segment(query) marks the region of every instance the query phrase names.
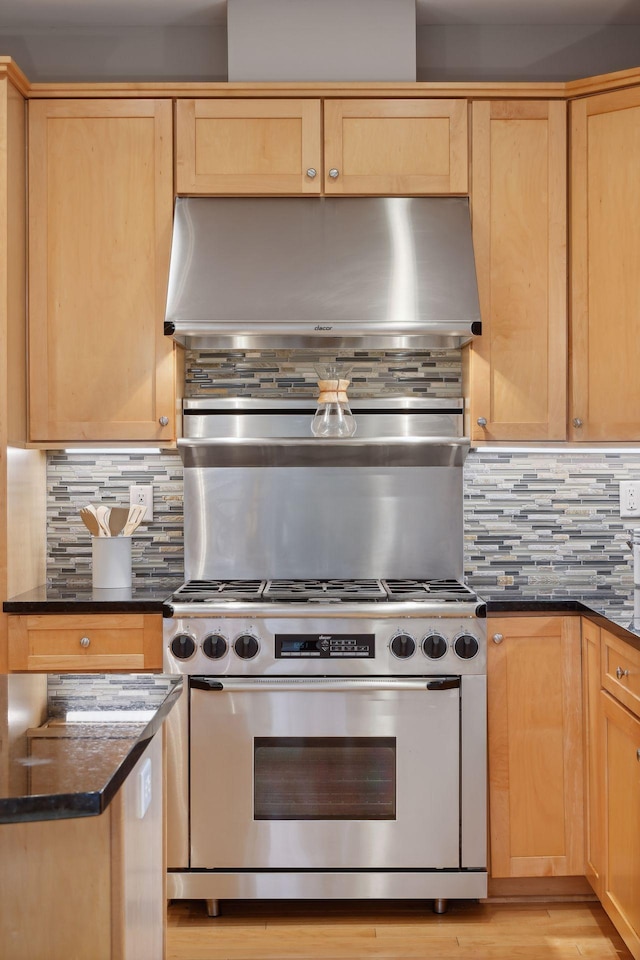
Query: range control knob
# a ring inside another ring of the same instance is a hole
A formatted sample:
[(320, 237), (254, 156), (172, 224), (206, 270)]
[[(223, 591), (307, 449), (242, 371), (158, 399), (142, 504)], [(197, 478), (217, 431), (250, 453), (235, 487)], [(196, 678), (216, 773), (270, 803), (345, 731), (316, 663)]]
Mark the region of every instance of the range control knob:
[(457, 656), (462, 659), (467, 660), (471, 659), (477, 655), (479, 648), (478, 640), (472, 635), (468, 634), (462, 634), (455, 639), (454, 644), (454, 649)]
[(439, 659), (445, 655), (447, 651), (447, 643), (444, 637), (437, 633), (430, 633), (423, 639), (422, 646), (423, 652), (429, 659)]
[(192, 657), (196, 650), (196, 644), (193, 638), (186, 634), (179, 634), (171, 640), (170, 648), (173, 655), (180, 660), (186, 660)]
[(227, 652), (228, 646), (226, 639), (222, 636), (217, 634), (212, 634), (205, 638), (202, 645), (203, 651), (208, 658), (216, 660), (222, 658), (225, 654)]
[(390, 644), (390, 648), (393, 655), (400, 659), (406, 659), (410, 657), (414, 654), (416, 647), (415, 641), (409, 634), (400, 633), (393, 637)]
[(242, 634), (234, 641), (234, 649), (237, 655), (244, 660), (248, 660), (254, 658), (258, 652), (259, 647), (257, 639), (253, 636), (249, 634)]

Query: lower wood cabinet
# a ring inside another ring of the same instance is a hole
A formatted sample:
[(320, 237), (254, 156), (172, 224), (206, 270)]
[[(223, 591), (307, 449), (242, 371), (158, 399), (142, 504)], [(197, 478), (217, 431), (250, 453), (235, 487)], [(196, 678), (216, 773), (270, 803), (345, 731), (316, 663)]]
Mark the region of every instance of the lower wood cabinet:
[[(66, 819), (0, 824), (0, 956), (13, 960), (80, 960), (140, 960), (164, 957), (165, 889), (163, 854), (163, 763), (162, 734), (156, 735), (103, 815)], [(151, 759), (151, 801), (142, 819), (138, 812), (139, 776), (141, 765)]]
[(65, 672), (159, 670), (162, 666), (162, 617), (157, 614), (74, 614), (66, 615), (47, 614), (43, 615), (9, 616), (9, 640), (8, 663), (10, 671)]
[(584, 875), (583, 774), (580, 620), (575, 617), (511, 617), (490, 619), (488, 635), (488, 721), (490, 813), (490, 875), (494, 878), (568, 876)]
[(583, 722), (585, 785), (585, 846), (586, 876), (598, 897), (602, 899), (604, 880), (604, 806), (605, 798), (604, 765), (602, 750), (602, 732), (601, 709), (600, 629), (588, 620), (582, 619)]

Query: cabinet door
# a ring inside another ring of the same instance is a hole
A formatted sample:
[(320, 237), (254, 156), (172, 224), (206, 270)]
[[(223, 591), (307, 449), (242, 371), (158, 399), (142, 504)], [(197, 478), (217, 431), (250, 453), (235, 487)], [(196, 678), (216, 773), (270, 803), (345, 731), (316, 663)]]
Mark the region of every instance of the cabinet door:
[(600, 696), (602, 704), (604, 748), (607, 791), (606, 828), (607, 855), (605, 887), (602, 902), (618, 930), (634, 957), (640, 958), (640, 719), (634, 716), (603, 691)]
[(604, 878), (604, 792), (600, 687), (600, 629), (591, 622), (583, 618), (582, 628), (583, 725), (585, 786), (585, 847), (586, 875), (597, 895), (602, 898)]
[(581, 708), (580, 619), (568, 617), (516, 618), (492, 618), (489, 624), (488, 663), (488, 731), (490, 799), (491, 877), (583, 876), (584, 872), (582, 719)]
[(322, 181), (320, 100), (290, 100), (248, 99), (244, 100), (179, 100), (176, 105), (176, 184), (178, 194), (319, 194)]
[(31, 101), (29, 105), (29, 349), (30, 439), (34, 441), (169, 440), (175, 436), (173, 344), (163, 332), (172, 220), (172, 121), (170, 101), (122, 100)]
[(566, 105), (558, 102), (479, 102), (473, 104), (473, 155), (472, 200), (473, 232), (483, 328), (482, 335), (468, 348), (471, 433), (473, 440), (561, 440), (566, 438), (567, 342), (566, 213)]
[(640, 339), (637, 334), (640, 318), (640, 160), (640, 88), (586, 98), (571, 104), (572, 133), (571, 166), (572, 306), (572, 338), (571, 439), (595, 441), (640, 440)]
[(468, 183), (467, 101), (463, 100), (329, 100), (324, 102), (324, 136), (325, 150), (324, 189), (327, 194), (368, 194), (401, 195), (467, 193)]

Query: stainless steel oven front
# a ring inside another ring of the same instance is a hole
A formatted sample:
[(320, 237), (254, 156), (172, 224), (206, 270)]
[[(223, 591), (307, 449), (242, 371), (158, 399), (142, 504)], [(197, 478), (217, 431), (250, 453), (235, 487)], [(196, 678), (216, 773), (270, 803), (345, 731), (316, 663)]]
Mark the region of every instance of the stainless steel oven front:
[(416, 868), (453, 869), (460, 868), (460, 732), (461, 678), (225, 678), (195, 677), (190, 681), (191, 817), (191, 867), (197, 869), (400, 869)]

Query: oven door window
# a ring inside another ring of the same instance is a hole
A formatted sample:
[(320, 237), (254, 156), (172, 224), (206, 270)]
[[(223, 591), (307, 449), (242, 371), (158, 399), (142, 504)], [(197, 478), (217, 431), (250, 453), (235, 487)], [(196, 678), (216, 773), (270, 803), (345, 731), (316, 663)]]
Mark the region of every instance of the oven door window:
[(254, 739), (254, 820), (394, 820), (396, 816), (396, 737), (261, 737)]

